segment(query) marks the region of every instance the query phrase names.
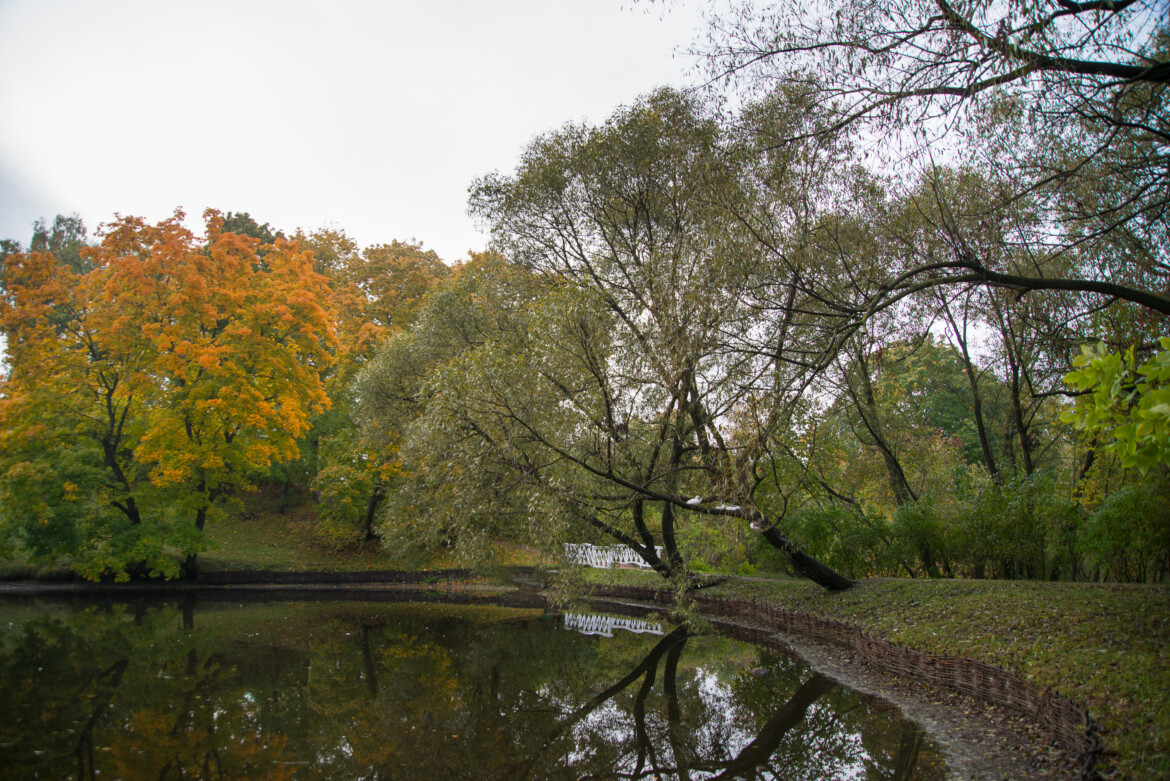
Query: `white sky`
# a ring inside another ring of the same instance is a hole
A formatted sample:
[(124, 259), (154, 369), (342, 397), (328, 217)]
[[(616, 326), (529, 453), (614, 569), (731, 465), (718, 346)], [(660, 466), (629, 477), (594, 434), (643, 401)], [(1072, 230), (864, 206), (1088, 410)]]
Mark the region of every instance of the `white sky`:
[(78, 211), (91, 232), (118, 213), (159, 221), (181, 206), (196, 230), (204, 207), (243, 212), (288, 232), (333, 224), (363, 245), (416, 238), (450, 263), (487, 244), (466, 213), (467, 188), (474, 178), (496, 170), (513, 171), (519, 152), (535, 135), (574, 120), (603, 121), (613, 109), (662, 84), (687, 85), (697, 78), (685, 50), (702, 28), (699, 0), (646, 3), (621, 0), (0, 0), (0, 236), (28, 243), (34, 219)]

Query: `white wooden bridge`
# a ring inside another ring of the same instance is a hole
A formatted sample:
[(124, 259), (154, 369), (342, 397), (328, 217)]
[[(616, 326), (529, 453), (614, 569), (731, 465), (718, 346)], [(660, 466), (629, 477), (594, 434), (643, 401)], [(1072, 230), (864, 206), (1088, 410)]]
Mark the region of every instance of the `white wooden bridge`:
[[(582, 565), (597, 568), (608, 568), (616, 566), (631, 566), (649, 568), (648, 564), (632, 549), (627, 546), (621, 545), (597, 546), (586, 543), (575, 544), (566, 542), (565, 549), (566, 558), (571, 562)], [(656, 546), (657, 555), (661, 558), (663, 546)]]

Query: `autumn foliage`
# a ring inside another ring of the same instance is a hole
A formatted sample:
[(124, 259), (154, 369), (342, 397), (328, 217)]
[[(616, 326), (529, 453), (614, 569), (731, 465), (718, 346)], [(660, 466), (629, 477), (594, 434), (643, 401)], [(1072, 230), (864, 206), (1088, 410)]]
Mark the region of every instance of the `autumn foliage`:
[(262, 469), (298, 457), (297, 439), (308, 431), (311, 417), (329, 405), (322, 378), (336, 348), (327, 279), (313, 269), (312, 254), (281, 238), (269, 243), (225, 230), (222, 214), (208, 210), (203, 237), (184, 227), (182, 212), (156, 225), (128, 216), (106, 226), (99, 245), (82, 249), (82, 263), (69, 266), (48, 252), (17, 253), (4, 258), (0, 325), (8, 341), (9, 374), (0, 387), (0, 490), (4, 538), (36, 562), (68, 556), (87, 577), (179, 574), (178, 553), (192, 558), (202, 547), (202, 528), (218, 501), (248, 484)]
[(327, 545), (342, 548), (376, 539), (375, 527), (380, 506), (402, 472), (398, 437), (388, 431), (379, 431), (376, 437), (364, 436), (351, 418), (354, 402), (352, 385), (356, 372), (370, 361), (385, 340), (406, 328), (421, 309), (425, 296), (451, 272), (435, 252), (414, 243), (396, 241), (360, 249), (342, 230), (328, 228), (296, 236), (302, 247), (312, 250), (316, 267), (329, 281), (339, 343), (334, 364), (326, 376), (326, 387), (333, 403), (331, 411), (317, 419), (311, 436), (317, 461), (306, 472), (312, 475), (311, 484), (321, 502), (317, 527), (318, 535)]

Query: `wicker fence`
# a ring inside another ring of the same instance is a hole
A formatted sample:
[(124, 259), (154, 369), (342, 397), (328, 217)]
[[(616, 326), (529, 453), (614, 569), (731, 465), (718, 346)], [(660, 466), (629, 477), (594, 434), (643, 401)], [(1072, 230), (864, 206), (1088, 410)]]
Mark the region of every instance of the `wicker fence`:
[[(874, 638), (849, 625), (780, 609), (763, 602), (696, 595), (695, 600), (704, 615), (745, 620), (774, 632), (778, 631), (846, 648), (865, 665), (910, 680), (926, 681), (943, 688), (978, 698), (1032, 720), (1063, 747), (1079, 756), (1082, 779), (1100, 778), (1095, 770), (1096, 759), (1101, 749), (1097, 725), (1083, 709), (1051, 689), (1040, 687), (1000, 668), (982, 662), (913, 651)], [(674, 596), (669, 592), (649, 588), (616, 586), (597, 589), (595, 595), (671, 605)]]
[(357, 583), (369, 584), (376, 583), (413, 583), (465, 578), (470, 574), (468, 570), (453, 569), (424, 572), (390, 571), (361, 571), (339, 572), (309, 571), (235, 571), (201, 572), (192, 583), (198, 586), (227, 585), (323, 585)]

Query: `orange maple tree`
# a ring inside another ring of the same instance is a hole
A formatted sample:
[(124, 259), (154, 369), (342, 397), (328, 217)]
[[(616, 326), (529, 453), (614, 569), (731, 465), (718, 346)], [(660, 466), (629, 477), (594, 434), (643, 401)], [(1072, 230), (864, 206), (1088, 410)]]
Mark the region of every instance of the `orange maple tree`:
[[(98, 503), (119, 511), (97, 526), (73, 531), (79, 549), (78, 568), (89, 577), (124, 576), (136, 569), (168, 576), (178, 574), (178, 564), (166, 551), (186, 553), (189, 567), (201, 548), (204, 523), (219, 501), (271, 465), (297, 457), (297, 439), (308, 430), (311, 416), (329, 406), (322, 376), (336, 346), (327, 280), (313, 269), (311, 253), (280, 237), (270, 243), (224, 230), (223, 215), (208, 209), (202, 238), (184, 227), (182, 211), (154, 226), (134, 217), (119, 218), (104, 230), (100, 245), (82, 250), (91, 270), (76, 274), (47, 253), (14, 254), (4, 260), (4, 296), (0, 304), (0, 326), (8, 338), (11, 369), (0, 393), (0, 437), (20, 445), (51, 435), (64, 452), (87, 448), (104, 473)], [(27, 473), (26, 446), (5, 460), (0, 480)], [(58, 521), (51, 506), (16, 521), (16, 525)]]

